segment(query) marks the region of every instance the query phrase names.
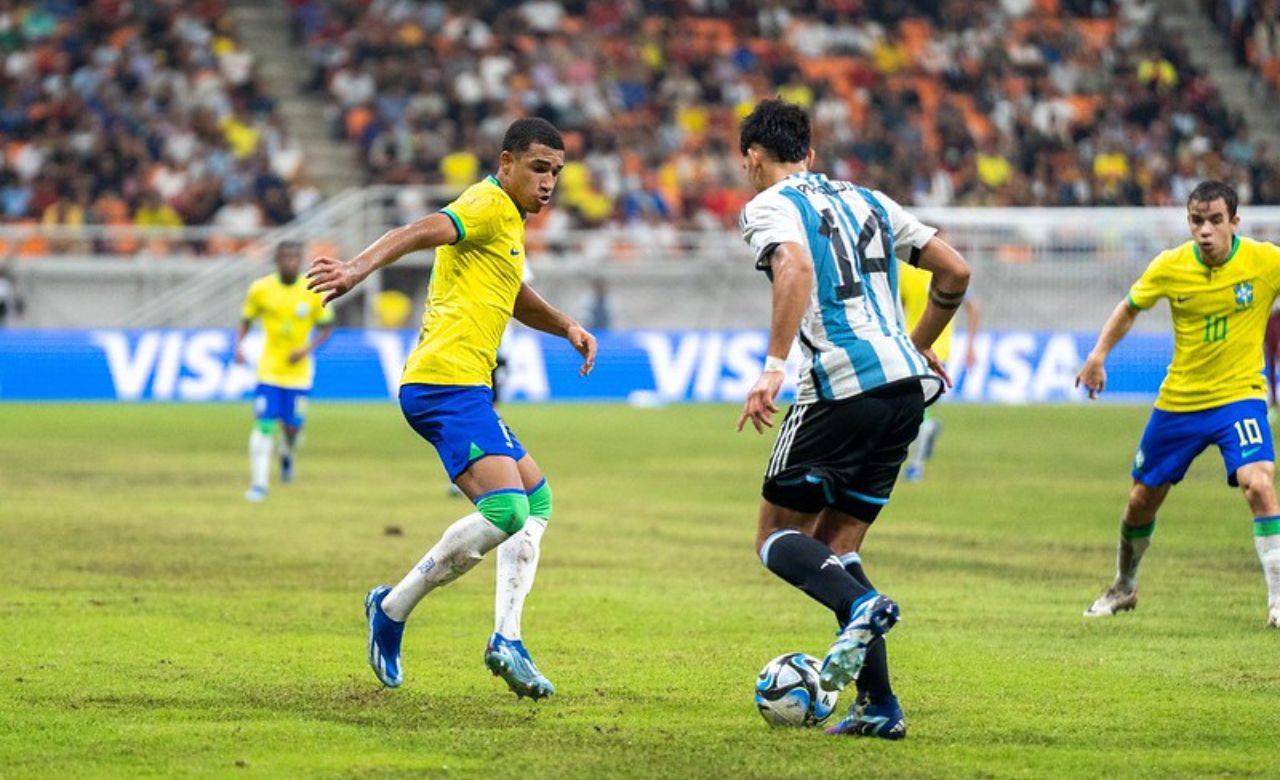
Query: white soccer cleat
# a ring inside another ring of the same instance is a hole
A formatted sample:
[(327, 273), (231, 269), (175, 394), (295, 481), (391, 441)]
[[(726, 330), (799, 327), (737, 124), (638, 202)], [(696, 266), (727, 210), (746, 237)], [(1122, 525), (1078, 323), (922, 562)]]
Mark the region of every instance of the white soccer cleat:
[(1096, 617), (1111, 616), (1120, 612), (1135, 610), (1138, 599), (1138, 590), (1126, 591), (1116, 585), (1112, 585), (1083, 613), (1085, 617)]
[(252, 486), (245, 492), (245, 500), (251, 503), (260, 503), (266, 500), (267, 496), (267, 489), (259, 486)]
[(1280, 603), (1273, 603), (1270, 608), (1267, 627), (1280, 629)]

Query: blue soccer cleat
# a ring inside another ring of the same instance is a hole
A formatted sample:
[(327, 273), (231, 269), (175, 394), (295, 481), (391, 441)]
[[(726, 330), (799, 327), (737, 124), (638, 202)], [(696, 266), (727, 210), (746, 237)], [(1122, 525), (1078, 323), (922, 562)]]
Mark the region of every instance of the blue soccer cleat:
[(896, 602), (871, 590), (855, 604), (849, 621), (838, 634), (836, 640), (825, 657), (820, 673), (819, 681), (822, 688), (829, 691), (839, 691), (857, 679), (865, 660), (866, 650), (871, 641), (889, 631), (900, 620), (900, 611)]
[(398, 687), (404, 682), (400, 658), (401, 643), (405, 624), (392, 619), (383, 612), (381, 605), (387, 594), (391, 593), (391, 588), (383, 584), (372, 589), (367, 595), (365, 601), (365, 612), (369, 627), (369, 642), (368, 661), (375, 674), (384, 685), (393, 688)]
[(280, 457), (280, 478), (282, 483), (291, 483), (293, 479), (293, 471), (294, 464), (293, 455), (291, 454), (282, 454)]
[(510, 640), (495, 632), (491, 638), (485, 651), (485, 664), (495, 676), (501, 677), (518, 697), (528, 696), (535, 700), (551, 696), (555, 691), (554, 686), (538, 669), (520, 640)]
[(827, 735), (842, 735), (865, 736), (889, 740), (899, 740), (905, 738), (907, 731), (905, 717), (896, 697), (892, 697), (886, 702), (876, 705), (870, 704), (865, 695), (860, 695), (845, 718), (826, 730)]
[(904, 473), (904, 479), (909, 482), (919, 482), (923, 480), (924, 476), (924, 466), (916, 464), (912, 464), (907, 466)]

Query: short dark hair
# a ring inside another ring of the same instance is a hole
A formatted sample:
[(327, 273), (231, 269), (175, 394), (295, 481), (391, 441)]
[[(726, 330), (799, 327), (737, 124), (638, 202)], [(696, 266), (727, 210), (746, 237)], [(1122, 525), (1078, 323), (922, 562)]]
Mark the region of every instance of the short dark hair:
[(528, 117), (516, 120), (508, 128), (504, 136), (501, 149), (514, 153), (526, 152), (532, 144), (542, 144), (552, 149), (565, 150), (563, 138), (557, 128), (548, 120), (538, 117)]
[(289, 253), (296, 253), (301, 255), (303, 247), (301, 242), (294, 240), (287, 240), (279, 242), (276, 246), (275, 259), (278, 261)]
[(740, 128), (740, 153), (745, 155), (752, 144), (758, 144), (779, 162), (789, 163), (800, 162), (806, 158), (810, 149), (810, 125), (808, 113), (798, 105), (775, 97), (759, 102), (749, 115), (743, 119)]
[(1188, 209), (1193, 202), (1208, 203), (1218, 199), (1224, 200), (1229, 218), (1234, 218), (1237, 212), (1238, 204), (1238, 196), (1234, 188), (1224, 182), (1216, 180), (1206, 180), (1198, 184), (1189, 195), (1187, 204)]

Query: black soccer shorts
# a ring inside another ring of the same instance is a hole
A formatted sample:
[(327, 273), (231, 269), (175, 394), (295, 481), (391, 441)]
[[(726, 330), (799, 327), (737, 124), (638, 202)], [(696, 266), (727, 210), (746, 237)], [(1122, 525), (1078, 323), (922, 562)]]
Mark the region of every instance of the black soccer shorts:
[(769, 502), (797, 512), (816, 513), (828, 507), (872, 523), (888, 500), (909, 447), (918, 434), (925, 406), (919, 379), (899, 382), (847, 399), (792, 406), (785, 417), (767, 467), (762, 494)]

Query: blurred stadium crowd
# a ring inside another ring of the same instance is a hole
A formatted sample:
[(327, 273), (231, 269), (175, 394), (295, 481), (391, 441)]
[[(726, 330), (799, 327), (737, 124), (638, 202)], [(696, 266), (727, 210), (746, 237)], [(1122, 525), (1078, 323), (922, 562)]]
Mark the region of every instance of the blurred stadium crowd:
[[(1236, 184), (1245, 203), (1280, 203), (1276, 161), (1188, 60), (1186, 44), (1156, 29), (1154, 0), (552, 0), (278, 0), (289, 3), (298, 64), (312, 93), (332, 102), (332, 135), (358, 147), (365, 183), (466, 185), (494, 168), (502, 132), (514, 116), (543, 114), (566, 131), (570, 163), (562, 175), (558, 204), (533, 227), (546, 232), (604, 225), (634, 225), (656, 242), (675, 231), (731, 228), (747, 195), (737, 170), (736, 122), (761, 96), (779, 94), (812, 109), (819, 168), (878, 188), (915, 205), (1168, 205), (1181, 203), (1197, 181), (1213, 176)], [(225, 0), (0, 0), (0, 209), (4, 221), (64, 225), (214, 226), (232, 236), (288, 221), (320, 200), (302, 158), (237, 35)], [(1266, 83), (1280, 84), (1275, 1), (1205, 0), (1205, 6)], [(409, 218), (427, 207), (407, 192), (400, 211)]]
[(315, 89), (327, 92), (339, 108), (334, 131), (360, 146), (369, 182), (465, 184), (492, 167), (502, 129), (512, 117), (528, 113), (544, 114), (570, 132), (572, 147), (558, 202), (578, 226), (610, 221), (667, 221), (686, 228), (731, 226), (744, 196), (735, 170), (736, 121), (761, 95), (780, 94), (813, 109), (819, 166), (833, 174), (863, 182), (920, 205), (1165, 205), (1181, 203), (1192, 185), (1209, 176), (1237, 184), (1247, 202), (1280, 202), (1273, 162), (1188, 60), (1185, 44), (1156, 33), (1153, 0), (971, 0), (782, 2), (778, 0), (534, 0), (518, 3), (477, 0), (464, 5), (400, 0), (293, 0), (297, 37), (306, 43)]
[[(286, 223), (321, 197), (306, 181), (301, 151), (289, 138), (257, 76), (252, 55), (239, 44), (226, 4), (220, 0), (129, 2), (125, 0), (10, 2), (0, 1), (0, 146), (5, 152), (0, 174), (0, 207), (6, 222), (36, 222), (51, 227), (77, 228), (84, 225), (171, 227), (210, 225), (231, 240), (266, 226)], [(137, 248), (137, 241), (123, 233), (110, 241), (115, 252)]]

